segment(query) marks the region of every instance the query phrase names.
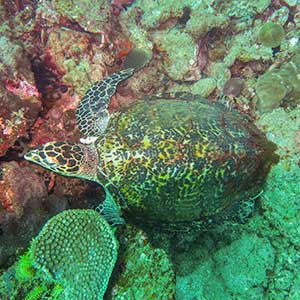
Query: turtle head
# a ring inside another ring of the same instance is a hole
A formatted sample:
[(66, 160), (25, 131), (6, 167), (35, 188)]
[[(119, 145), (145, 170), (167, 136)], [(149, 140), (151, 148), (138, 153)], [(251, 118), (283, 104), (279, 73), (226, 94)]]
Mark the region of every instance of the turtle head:
[(93, 144), (87, 145), (68, 142), (48, 142), (42, 146), (34, 149), (26, 153), (24, 157), (27, 160), (37, 164), (42, 167), (61, 175), (69, 177), (84, 178), (93, 181), (97, 181), (97, 175), (98, 157), (96, 148)]

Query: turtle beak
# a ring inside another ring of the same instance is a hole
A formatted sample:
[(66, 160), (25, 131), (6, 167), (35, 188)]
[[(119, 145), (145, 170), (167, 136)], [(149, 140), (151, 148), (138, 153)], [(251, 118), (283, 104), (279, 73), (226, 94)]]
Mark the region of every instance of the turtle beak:
[(41, 163), (41, 159), (42, 159), (40, 154), (41, 150), (40, 152), (41, 149), (37, 148), (38, 149), (34, 149), (28, 152), (24, 155), (24, 158), (29, 161), (32, 162), (39, 164)]
[(45, 145), (47, 146), (47, 143), (41, 147), (36, 148), (26, 153), (24, 156), (25, 159), (38, 165), (51, 171), (56, 171), (56, 170), (59, 166), (55, 160), (51, 157), (49, 157), (45, 151)]

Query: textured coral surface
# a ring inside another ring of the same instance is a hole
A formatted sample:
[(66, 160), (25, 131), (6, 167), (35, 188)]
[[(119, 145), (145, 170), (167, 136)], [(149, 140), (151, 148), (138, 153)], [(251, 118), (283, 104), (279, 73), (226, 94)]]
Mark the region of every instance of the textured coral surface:
[(132, 78), (120, 85), (110, 104), (110, 112), (120, 109), (141, 98), (152, 94), (185, 92), (202, 95), (212, 101), (221, 101), (231, 109), (237, 109), (243, 114), (248, 114), (277, 146), (281, 161), (271, 170), (266, 184), (260, 196), (247, 202), (249, 206), (243, 209), (236, 220), (217, 225), (207, 232), (179, 233), (168, 235), (159, 234), (152, 239), (162, 241), (153, 244), (150, 237), (133, 226), (122, 228), (118, 234), (121, 243), (117, 266), (110, 281), (106, 299), (126, 299), (235, 300), (254, 299), (271, 300), (300, 300), (300, 263), (299, 242), (300, 118), (299, 65), (300, 0), (229, 0), (184, 1), (120, 0), (107, 1), (35, 0), (2, 1), (0, 7), (0, 265), (2, 276), (0, 280), (0, 299), (40, 299), (44, 296), (50, 299), (62, 300), (59, 285), (49, 286), (37, 278), (24, 284), (18, 277), (16, 257), (22, 254), (48, 218), (67, 208), (95, 208), (104, 197), (103, 188), (79, 180), (60, 177), (23, 161), (22, 156), (30, 148), (53, 140), (78, 142), (80, 137), (75, 118), (75, 110), (81, 98), (92, 83), (125, 66), (134, 66), (136, 71)]
[(60, 282), (64, 289), (65, 298), (70, 300), (75, 299), (81, 300), (102, 299), (106, 289), (113, 268), (117, 257), (117, 242), (109, 225), (102, 216), (93, 210), (81, 210), (67, 210), (52, 218), (47, 223), (33, 242), (31, 248), (31, 258), (35, 267), (44, 272), (50, 279)]

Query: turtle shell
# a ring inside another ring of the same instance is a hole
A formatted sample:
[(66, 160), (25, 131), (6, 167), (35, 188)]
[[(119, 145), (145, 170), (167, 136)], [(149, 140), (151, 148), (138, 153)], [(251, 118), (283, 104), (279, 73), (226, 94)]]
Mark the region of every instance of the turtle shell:
[(179, 99), (171, 99), (159, 98), (147, 101), (140, 101), (118, 113), (112, 115), (110, 122), (104, 137), (99, 138), (96, 142), (100, 160), (99, 171), (99, 178), (101, 182), (110, 183), (110, 191), (123, 207), (126, 215), (146, 222), (161, 223), (180, 223), (202, 220), (209, 220), (217, 216), (221, 216), (238, 203), (255, 196), (260, 190), (266, 176), (272, 164), (277, 161), (277, 155), (273, 153), (277, 146), (270, 142), (266, 138), (247, 117), (236, 111), (230, 110), (221, 104), (213, 103), (199, 97), (192, 99), (185, 97)]

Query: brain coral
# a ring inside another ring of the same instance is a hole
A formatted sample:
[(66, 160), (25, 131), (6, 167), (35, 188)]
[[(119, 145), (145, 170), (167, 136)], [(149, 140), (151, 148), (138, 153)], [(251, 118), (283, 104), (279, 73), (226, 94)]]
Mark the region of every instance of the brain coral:
[(110, 276), (117, 258), (117, 242), (111, 229), (107, 222), (98, 213), (93, 210), (67, 210), (57, 215), (49, 220), (32, 243), (31, 256), (34, 266), (44, 272), (49, 279), (60, 283), (64, 289), (64, 299), (69, 300), (102, 300), (107, 287)]

